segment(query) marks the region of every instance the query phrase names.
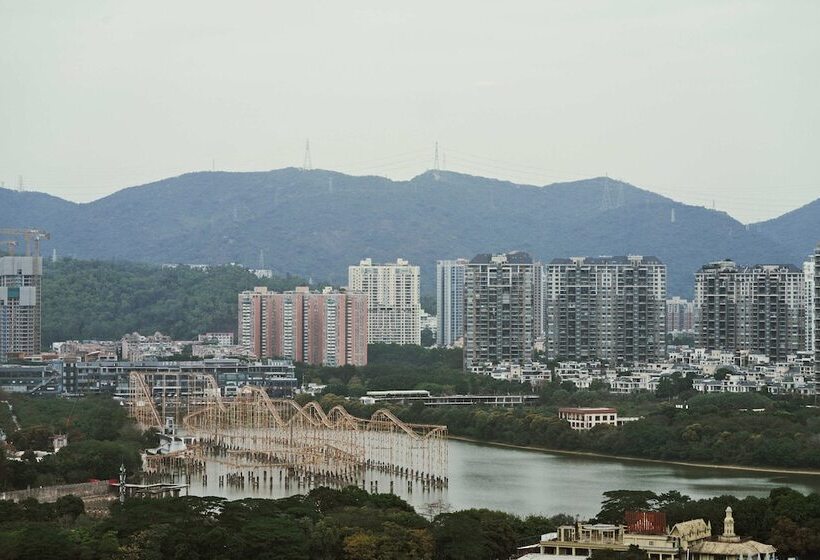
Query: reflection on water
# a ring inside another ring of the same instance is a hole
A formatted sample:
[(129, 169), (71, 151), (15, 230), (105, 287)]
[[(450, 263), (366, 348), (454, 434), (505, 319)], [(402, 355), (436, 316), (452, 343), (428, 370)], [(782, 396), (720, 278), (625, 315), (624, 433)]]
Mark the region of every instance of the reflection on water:
[[(802, 492), (820, 492), (820, 476), (787, 475), (626, 461), (576, 456), (489, 446), (456, 441), (449, 441), (449, 489), (426, 489), (419, 483), (397, 478), (373, 471), (367, 473), (363, 488), (388, 493), (393, 480), (393, 492), (410, 502), (421, 513), (435, 513), (447, 507), (452, 511), (469, 508), (489, 508), (521, 515), (536, 514), (551, 515), (562, 512), (589, 517), (598, 512), (603, 491), (616, 489), (649, 490), (657, 492), (676, 490), (693, 498), (702, 498), (723, 494), (763, 496), (777, 486), (787, 486)], [(217, 463), (208, 463), (206, 484), (197, 476), (191, 479), (190, 495), (215, 495), (235, 499), (249, 496), (275, 498), (306, 492), (311, 488), (307, 485), (280, 481), (278, 471), (268, 471), (263, 485), (238, 487), (218, 484), (219, 477), (237, 470)], [(256, 476), (263, 477), (262, 469), (256, 469)]]

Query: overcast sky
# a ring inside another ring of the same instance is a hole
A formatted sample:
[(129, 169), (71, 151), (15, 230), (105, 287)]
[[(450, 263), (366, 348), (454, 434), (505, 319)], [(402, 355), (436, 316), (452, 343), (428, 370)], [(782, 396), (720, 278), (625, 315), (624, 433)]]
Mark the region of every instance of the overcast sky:
[(820, 1), (666, 2), (614, 2), (384, 1), (161, 1), (117, 2), (0, 0), (0, 181), (16, 189), (20, 175), (26, 188), (85, 202), (129, 186), (195, 170), (263, 170), (303, 164), (305, 140), (310, 139), (313, 166), (357, 174), (378, 174), (403, 180), (432, 167), (435, 141), (439, 141), (446, 169), (538, 185), (606, 174), (682, 201), (722, 209), (745, 222), (772, 217), (820, 196)]

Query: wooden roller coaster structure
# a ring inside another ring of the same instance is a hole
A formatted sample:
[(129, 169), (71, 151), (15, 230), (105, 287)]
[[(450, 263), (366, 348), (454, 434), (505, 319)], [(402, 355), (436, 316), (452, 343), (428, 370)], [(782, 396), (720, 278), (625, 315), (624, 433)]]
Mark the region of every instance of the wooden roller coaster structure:
[(316, 401), (302, 406), (290, 399), (271, 399), (262, 387), (242, 386), (233, 398), (223, 398), (213, 375), (168, 373), (134, 372), (129, 376), (129, 413), (143, 429), (153, 428), (162, 429), (172, 417), (183, 435), (196, 444), (192, 447), (201, 455), (236, 466), (272, 467), (294, 469), (309, 473), (330, 473), (341, 476), (353, 476), (369, 468), (410, 477), (441, 481), (447, 478), (447, 427), (443, 426), (405, 423), (388, 410), (379, 409), (368, 419), (354, 417), (341, 406), (335, 406), (326, 413)]

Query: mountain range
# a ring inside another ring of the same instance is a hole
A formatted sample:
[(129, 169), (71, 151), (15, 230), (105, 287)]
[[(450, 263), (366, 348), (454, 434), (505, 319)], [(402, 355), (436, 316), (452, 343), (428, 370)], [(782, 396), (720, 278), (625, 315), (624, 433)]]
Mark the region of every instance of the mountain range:
[(803, 262), (820, 239), (820, 199), (766, 222), (744, 225), (724, 212), (685, 204), (620, 181), (602, 177), (542, 186), (525, 185), (445, 171), (428, 171), (406, 182), (374, 176), (355, 177), (331, 171), (288, 168), (264, 172), (196, 172), (122, 190), (89, 203), (75, 203), (42, 193), (0, 189), (0, 227), (41, 227), (53, 235), (43, 251), (80, 258), (168, 263), (237, 263), (307, 276), (334, 284), (346, 284), (347, 266), (369, 256), (378, 262), (405, 258), (422, 267), (422, 293), (434, 293), (435, 260), (471, 256), (481, 252), (527, 251), (542, 261), (568, 256), (633, 254), (656, 255), (668, 265), (668, 294), (690, 296), (693, 290), (693, 273), (707, 261), (730, 258), (742, 264)]

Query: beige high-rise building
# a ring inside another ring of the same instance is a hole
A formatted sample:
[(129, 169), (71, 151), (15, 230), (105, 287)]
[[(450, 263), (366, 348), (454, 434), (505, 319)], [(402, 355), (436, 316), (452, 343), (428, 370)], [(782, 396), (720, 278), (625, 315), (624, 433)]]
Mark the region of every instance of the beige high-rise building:
[(579, 257), (555, 259), (545, 267), (545, 294), (547, 313), (547, 352), (550, 357), (580, 360), (605, 360), (631, 363), (649, 361), (665, 357), (667, 267), (655, 256), (630, 256)]
[(524, 252), (513, 252), (505, 254), (478, 254), (466, 266), (464, 292), (465, 296), (464, 317), (464, 367), (466, 371), (481, 372), (494, 365), (505, 363), (523, 365), (532, 362), (534, 346), (543, 333), (541, 287), (542, 267), (540, 262), (534, 262), (529, 254)]
[(769, 265), (739, 266), (730, 260), (713, 262), (705, 265), (696, 273), (695, 292), (696, 318), (696, 345), (711, 350), (735, 351), (740, 350), (769, 356), (773, 360), (784, 361), (788, 355), (805, 349), (806, 323), (806, 294), (804, 272), (793, 265)]
[(42, 258), (38, 256), (0, 256), (0, 360), (5, 360), (10, 353), (34, 354), (41, 351), (41, 300)]
[(804, 284), (806, 297), (805, 298), (805, 350), (812, 353), (815, 352), (815, 320), (815, 255), (810, 255), (809, 260), (805, 261), (803, 265)]
[(814, 258), (814, 306), (813, 312), (814, 318), (814, 348), (815, 372), (816, 376), (815, 383), (820, 382), (820, 241), (816, 247)]
[(348, 287), (351, 291), (366, 293), (368, 301), (368, 343), (408, 344), (421, 345), (420, 315), (420, 287), (419, 283), (420, 269), (403, 259), (397, 259), (396, 263), (374, 264), (370, 258), (362, 260), (359, 265), (349, 266)]
[(267, 288), (259, 287), (239, 294), (238, 344), (249, 353), (259, 358), (284, 358), (316, 365), (335, 367), (346, 365), (362, 366), (367, 364), (367, 300), (365, 294), (333, 291), (327, 288), (322, 292), (312, 292), (306, 287), (283, 293), (268, 292)]

